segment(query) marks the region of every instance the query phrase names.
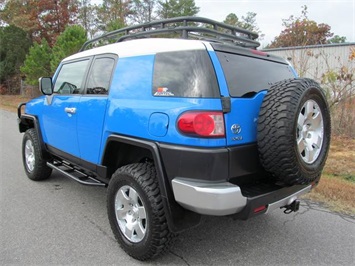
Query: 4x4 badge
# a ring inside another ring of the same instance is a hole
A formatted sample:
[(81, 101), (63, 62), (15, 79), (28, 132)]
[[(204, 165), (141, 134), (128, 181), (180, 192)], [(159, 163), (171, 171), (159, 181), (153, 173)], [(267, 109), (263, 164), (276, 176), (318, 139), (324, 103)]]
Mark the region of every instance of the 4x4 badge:
[(241, 131), (241, 126), (237, 124), (233, 124), (231, 127), (231, 130), (233, 134), (239, 134)]

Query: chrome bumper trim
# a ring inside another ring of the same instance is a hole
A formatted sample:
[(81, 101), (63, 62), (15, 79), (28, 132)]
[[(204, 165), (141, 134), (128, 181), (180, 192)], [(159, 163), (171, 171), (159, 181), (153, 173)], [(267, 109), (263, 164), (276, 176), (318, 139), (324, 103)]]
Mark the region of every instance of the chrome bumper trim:
[(204, 181), (193, 179), (183, 178), (177, 177), (172, 180), (173, 193), (176, 201), (185, 208), (200, 214), (220, 216), (228, 215), (236, 213), (242, 210), (247, 205), (247, 198), (242, 195), (240, 187), (228, 182), (222, 182)]

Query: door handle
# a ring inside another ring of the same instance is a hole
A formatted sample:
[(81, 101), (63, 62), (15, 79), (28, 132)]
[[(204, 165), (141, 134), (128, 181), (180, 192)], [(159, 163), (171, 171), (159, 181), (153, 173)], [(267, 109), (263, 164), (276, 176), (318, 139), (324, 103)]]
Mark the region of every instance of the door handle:
[(74, 108), (66, 107), (65, 110), (66, 113), (71, 114), (75, 114), (76, 112), (76, 108)]

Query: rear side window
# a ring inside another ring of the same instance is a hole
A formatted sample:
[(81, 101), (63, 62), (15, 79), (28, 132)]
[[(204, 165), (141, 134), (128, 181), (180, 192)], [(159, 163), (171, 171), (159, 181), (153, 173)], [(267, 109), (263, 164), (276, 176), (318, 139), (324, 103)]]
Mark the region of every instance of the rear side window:
[(87, 89), (87, 94), (108, 94), (111, 76), (115, 61), (113, 58), (107, 58), (103, 57), (105, 58), (97, 58), (94, 62), (91, 70), (89, 75)]
[(191, 50), (189, 51), (165, 52), (156, 54), (154, 67), (153, 88), (152, 94), (155, 96), (172, 97), (207, 97), (212, 98), (219, 97), (219, 89), (212, 63), (206, 50)]
[(258, 92), (266, 89), (276, 82), (286, 79), (293, 78), (295, 77), (288, 65), (284, 64), (252, 57), (222, 52), (217, 52), (217, 55), (222, 66), (229, 90), (230, 95), (233, 97), (241, 97), (246, 95), (249, 93)]

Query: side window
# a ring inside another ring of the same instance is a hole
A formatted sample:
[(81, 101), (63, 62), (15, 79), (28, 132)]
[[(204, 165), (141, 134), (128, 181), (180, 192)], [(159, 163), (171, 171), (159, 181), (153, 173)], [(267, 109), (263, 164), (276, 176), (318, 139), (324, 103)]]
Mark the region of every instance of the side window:
[(64, 64), (61, 68), (55, 83), (54, 89), (54, 93), (63, 94), (82, 94), (83, 90), (82, 86), (85, 73), (87, 68), (90, 61), (89, 59), (85, 60)]
[(99, 58), (95, 59), (93, 66), (89, 74), (87, 88), (87, 94), (108, 94), (111, 76), (115, 61), (113, 58), (109, 58), (105, 57), (106, 58)]
[(213, 66), (208, 54), (206, 50), (187, 50), (189, 51), (167, 52), (156, 54), (154, 68), (154, 72), (152, 93), (154, 96), (167, 97), (167, 96), (174, 97), (219, 97), (219, 88)]

